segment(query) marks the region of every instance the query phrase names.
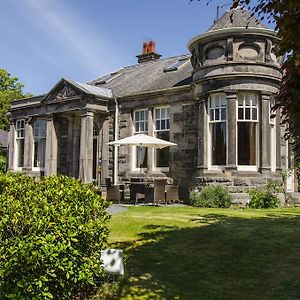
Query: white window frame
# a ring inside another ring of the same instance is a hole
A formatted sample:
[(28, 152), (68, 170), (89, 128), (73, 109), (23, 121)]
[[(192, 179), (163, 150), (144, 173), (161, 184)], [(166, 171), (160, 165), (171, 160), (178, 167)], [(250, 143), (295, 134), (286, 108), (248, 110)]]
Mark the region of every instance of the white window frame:
[[(32, 170), (35, 171), (43, 171), (45, 170), (45, 166), (43, 167), (38, 167), (34, 166), (34, 160), (35, 150), (34, 145), (36, 137), (35, 134), (35, 122), (42, 121), (46, 122), (45, 123), (45, 136), (43, 136), (39, 134), (37, 137), (38, 140), (45, 139), (45, 152), (46, 150), (46, 140), (47, 128), (47, 124), (45, 119), (38, 119), (34, 121), (32, 130), (33, 136), (32, 156)], [(44, 157), (45, 160), (44, 165), (46, 162), (46, 157)]]
[[(141, 133), (147, 134), (149, 129), (149, 110), (148, 108), (144, 108), (142, 109), (138, 109), (133, 111), (133, 130), (134, 134), (143, 134)], [(131, 151), (133, 156), (132, 157), (132, 171), (137, 172), (144, 173), (148, 170), (149, 166), (146, 168), (142, 168), (136, 167), (137, 163), (137, 146), (132, 146), (132, 151)], [(136, 120), (136, 112), (142, 112), (142, 111), (147, 113), (147, 118), (144, 118), (144, 120), (138, 119), (140, 120)], [(144, 123), (144, 126), (145, 130), (143, 131), (140, 130), (141, 125), (139, 124)], [(138, 130), (136, 130), (136, 123), (139, 123)], [(148, 152), (148, 156), (149, 154), (149, 149), (146, 148)]]
[[(226, 166), (226, 162), (225, 161), (225, 165), (212, 165), (212, 135), (211, 128), (210, 124), (217, 123), (226, 122), (226, 148), (227, 146), (226, 155), (226, 159), (227, 161), (228, 149), (228, 132), (227, 111), (227, 103), (226, 94), (224, 93), (215, 93), (210, 95), (209, 94), (208, 105), (208, 152), (207, 150), (208, 156), (208, 170), (210, 170), (214, 171), (218, 170), (222, 171), (225, 167)], [(214, 105), (212, 106), (211, 104), (213, 99), (215, 103), (215, 100), (217, 100), (212, 98), (214, 97), (218, 98), (219, 101), (221, 101), (219, 106)], [(226, 119), (222, 119), (221, 109), (224, 108), (224, 106), (226, 111), (225, 118)], [(219, 109), (219, 113), (218, 120), (216, 120), (216, 109)], [(222, 105), (222, 100), (221, 96), (224, 96), (225, 104), (225, 106)], [(215, 120), (211, 120), (211, 111), (213, 111), (214, 119)]]
[[(23, 166), (18, 166), (18, 162), (20, 153), (19, 145), (18, 141), (23, 140), (24, 142), (24, 147), (23, 151), (25, 152), (25, 119), (17, 119), (15, 125), (15, 141), (14, 166), (14, 170), (22, 170), (22, 169), (24, 166), (25, 161), (24, 160), (25, 153), (23, 153)], [(21, 125), (19, 128), (19, 124), (20, 124), (23, 123), (23, 128)]]
[[(157, 136), (157, 132), (164, 131), (169, 131), (170, 133), (170, 126), (171, 128), (170, 121), (170, 107), (169, 105), (166, 105), (162, 106), (157, 106), (153, 108), (153, 120), (154, 132), (154, 136)], [(160, 118), (160, 125), (162, 120), (165, 120), (166, 128), (167, 126), (167, 124), (169, 124), (169, 128), (163, 129), (158, 129), (156, 128), (157, 114), (157, 110), (160, 110), (160, 117), (161, 115), (161, 110), (163, 109), (167, 109), (169, 110), (168, 115), (168, 117)], [(154, 155), (153, 154), (152, 169), (155, 171), (165, 172), (169, 172), (169, 167), (157, 167), (156, 164), (156, 149), (153, 149)], [(169, 120), (169, 122), (166, 121)]]
[[(270, 163), (271, 171), (274, 172), (276, 171), (276, 157), (277, 153), (276, 144), (276, 112), (272, 111), (272, 108), (275, 104), (275, 100), (271, 98), (269, 104), (269, 115), (270, 135)], [(274, 119), (270, 117), (273, 115), (275, 115)]]
[[(259, 135), (259, 98), (257, 93), (253, 92), (241, 92), (237, 94), (236, 117), (236, 154), (237, 170), (240, 171), (258, 171), (259, 151)], [(238, 123), (241, 122), (253, 122), (257, 124), (256, 129), (256, 164), (254, 165), (238, 165), (238, 142), (239, 144), (238, 137)], [(251, 95), (255, 96), (256, 102), (256, 107), (252, 102), (252, 98), (250, 105), (245, 105), (245, 96), (247, 95)], [(250, 108), (250, 119), (245, 119), (245, 108)], [(239, 119), (239, 117), (238, 112), (239, 108), (243, 108), (243, 114), (244, 118), (243, 119)], [(243, 95), (243, 105), (239, 105), (239, 97)], [(252, 108), (256, 108), (256, 119), (253, 119), (253, 113)]]

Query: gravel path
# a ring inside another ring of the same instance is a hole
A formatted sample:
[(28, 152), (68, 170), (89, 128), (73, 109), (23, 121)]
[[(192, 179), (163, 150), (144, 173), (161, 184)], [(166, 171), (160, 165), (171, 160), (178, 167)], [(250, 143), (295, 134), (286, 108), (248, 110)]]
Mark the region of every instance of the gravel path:
[(107, 208), (106, 211), (111, 215), (117, 214), (127, 210), (128, 208), (122, 205), (118, 204), (113, 204)]

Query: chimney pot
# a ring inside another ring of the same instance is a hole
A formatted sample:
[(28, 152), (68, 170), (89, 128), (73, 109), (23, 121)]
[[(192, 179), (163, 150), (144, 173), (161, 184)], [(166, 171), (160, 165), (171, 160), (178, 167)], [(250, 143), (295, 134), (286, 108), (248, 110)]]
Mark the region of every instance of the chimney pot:
[(156, 43), (152, 40), (148, 41), (143, 43), (143, 47), (142, 54), (137, 56), (138, 60), (138, 63), (153, 61), (158, 59), (162, 56), (156, 53)]

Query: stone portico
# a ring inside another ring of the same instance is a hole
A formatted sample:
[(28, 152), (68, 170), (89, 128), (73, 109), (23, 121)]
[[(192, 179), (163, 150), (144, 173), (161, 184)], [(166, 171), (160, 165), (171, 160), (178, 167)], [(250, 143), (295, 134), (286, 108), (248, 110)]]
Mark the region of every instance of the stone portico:
[[(104, 124), (108, 122), (108, 113), (107, 104), (109, 100), (113, 98), (110, 90), (98, 87), (92, 87), (86, 84), (78, 83), (68, 80), (62, 79), (58, 83), (47, 95), (14, 101), (10, 111), (11, 123), (9, 170), (19, 170), (35, 176), (48, 175), (54, 175), (59, 173), (81, 179), (85, 183), (95, 181), (104, 183), (107, 176), (108, 165), (107, 126)], [(45, 124), (45, 153), (43, 166), (37, 167), (33, 167), (33, 157), (34, 145), (33, 124), (38, 120), (42, 120)], [(17, 119), (24, 119), (24, 166), (19, 168), (16, 164), (15, 137), (16, 128), (15, 127)], [(96, 165), (103, 170), (100, 177), (100, 173), (93, 170)], [(97, 155), (93, 157), (93, 147), (97, 147), (96, 153)]]

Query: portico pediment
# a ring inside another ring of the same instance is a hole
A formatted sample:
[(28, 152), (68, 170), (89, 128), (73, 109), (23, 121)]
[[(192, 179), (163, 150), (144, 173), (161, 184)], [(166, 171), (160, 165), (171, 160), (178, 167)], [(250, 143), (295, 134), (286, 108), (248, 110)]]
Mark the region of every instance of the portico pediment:
[(70, 99), (79, 98), (84, 94), (79, 89), (75, 87), (66, 80), (62, 79), (52, 88), (45, 98), (43, 102), (49, 103), (52, 102), (57, 102), (64, 101)]
[(60, 102), (68, 100), (72, 100), (82, 98), (84, 95), (96, 97), (102, 99), (112, 99), (113, 97), (112, 91), (110, 89), (94, 86), (89, 84), (81, 83), (70, 80), (65, 79), (61, 79), (50, 91), (45, 98), (43, 102)]

